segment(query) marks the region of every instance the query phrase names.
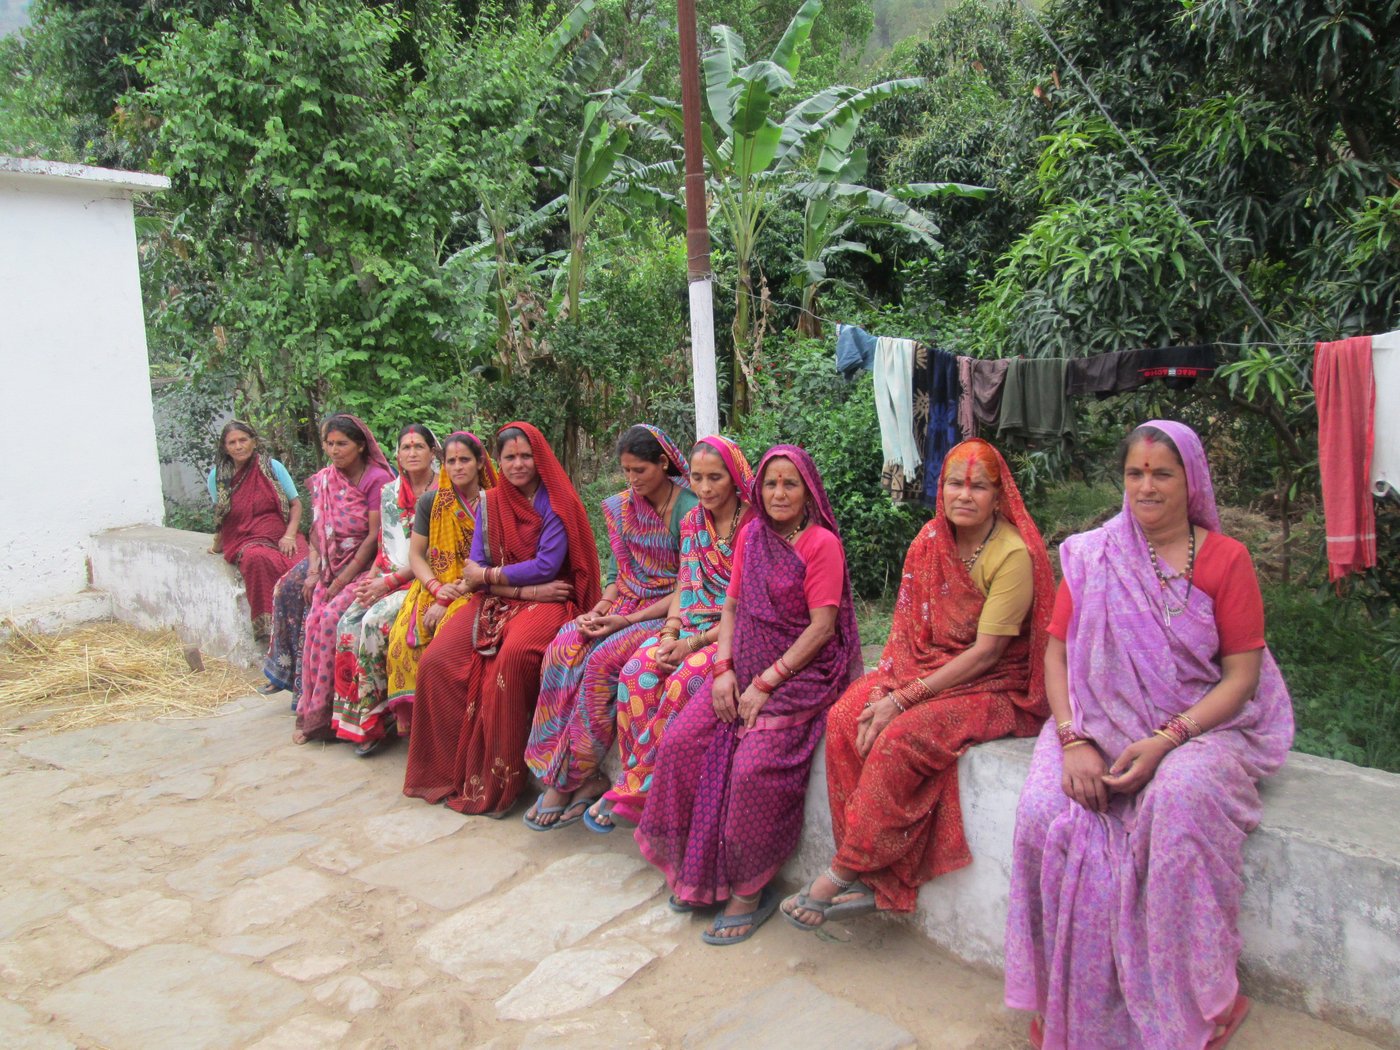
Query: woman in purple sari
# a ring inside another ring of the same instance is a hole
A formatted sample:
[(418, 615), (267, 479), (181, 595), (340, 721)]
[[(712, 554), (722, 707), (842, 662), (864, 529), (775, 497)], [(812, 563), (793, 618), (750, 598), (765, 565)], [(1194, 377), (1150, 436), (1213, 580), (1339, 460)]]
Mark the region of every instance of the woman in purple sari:
[(1243, 841), (1261, 818), (1257, 781), (1280, 768), (1293, 738), (1293, 714), (1287, 689), (1263, 638), (1263, 602), (1248, 550), (1221, 532), (1205, 455), (1196, 433), (1177, 422), (1153, 421), (1131, 432), (1122, 449), (1125, 494), (1123, 511), (1099, 529), (1068, 538), (1059, 549), (1064, 577), (1056, 602), (1046, 657), (1046, 688), (1052, 716), (1039, 740), (1017, 813), (1006, 946), (1006, 1004), (1037, 1013), (1029, 1032), (1033, 1045), (1062, 1050), (1218, 1050), (1232, 1037), (1249, 1008), (1236, 976)]
[(713, 945), (733, 945), (748, 939), (776, 908), (777, 896), (768, 884), (798, 843), (811, 760), (824, 732), (824, 715), (859, 670), (859, 644), (850, 583), (836, 521), (811, 456), (796, 446), (778, 445), (765, 454), (756, 472), (753, 506), (760, 511), (742, 527), (733, 554), (731, 581), (721, 617), (714, 675), (676, 717), (660, 746), (650, 797), (635, 836), (643, 855), (663, 872), (672, 891), (672, 908), (681, 911), (727, 902), (702, 939)]

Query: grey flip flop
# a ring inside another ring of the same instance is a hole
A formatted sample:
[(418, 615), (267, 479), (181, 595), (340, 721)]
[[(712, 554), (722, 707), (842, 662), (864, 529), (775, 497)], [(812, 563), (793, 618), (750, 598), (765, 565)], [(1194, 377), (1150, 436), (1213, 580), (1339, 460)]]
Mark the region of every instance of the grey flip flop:
[(528, 809), (521, 819), (526, 827), (536, 831), (545, 832), (553, 830), (559, 826), (560, 822), (546, 824), (538, 823), (535, 818), (542, 815), (551, 814), (561, 814), (569, 808), (572, 803), (561, 806), (543, 806), (543, 792), (538, 798), (533, 808), (535, 817), (531, 817)]
[[(854, 917), (875, 912), (877, 908), (873, 891), (861, 881), (855, 879), (845, 888), (838, 891), (837, 896), (844, 896), (854, 893), (858, 895), (854, 899), (840, 902), (819, 900), (810, 897), (811, 884), (803, 891), (783, 900), (782, 915), (789, 923), (806, 932), (813, 932), (821, 928), (829, 920)], [(806, 923), (795, 917), (787, 906), (790, 902), (796, 909), (816, 911), (821, 914), (822, 920), (817, 923)]]
[[(765, 887), (761, 893), (758, 904), (753, 912), (734, 915), (721, 914), (715, 917), (710, 928), (701, 934), (702, 941), (708, 944), (718, 946), (727, 946), (742, 943), (752, 937), (762, 925), (778, 908), (778, 895), (769, 887)], [(750, 926), (749, 932), (731, 937), (718, 936), (719, 931), (744, 926)]]

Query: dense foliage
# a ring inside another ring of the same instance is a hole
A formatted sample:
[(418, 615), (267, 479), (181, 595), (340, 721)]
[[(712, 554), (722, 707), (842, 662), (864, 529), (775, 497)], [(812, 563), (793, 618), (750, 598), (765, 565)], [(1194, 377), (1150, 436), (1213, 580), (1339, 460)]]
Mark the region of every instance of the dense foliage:
[[(826, 474), (862, 594), (886, 592), (924, 512), (892, 506), (878, 490), (879, 448), (869, 378), (848, 385), (830, 368), (832, 318), (974, 354), (1079, 356), (1145, 345), (1218, 341), (1228, 361), (1216, 379), (1180, 393), (1156, 389), (1083, 406), (1079, 441), (1069, 446), (1012, 445), (1017, 474), (1054, 534), (1103, 494), (1111, 445), (1130, 423), (1157, 413), (1181, 417), (1205, 432), (1222, 497), (1272, 520), (1266, 576), (1295, 585), (1270, 594), (1283, 659), (1300, 691), (1304, 747), (1397, 766), (1393, 659), (1400, 655), (1400, 526), (1382, 509), (1383, 567), (1339, 596), (1320, 587), (1315, 415), (1309, 379), (1313, 341), (1394, 328), (1400, 275), (1400, 7), (1387, 0), (963, 0), (700, 2), (707, 84), (706, 132), (724, 405), (747, 384), (726, 424), (754, 455), (779, 438), (806, 444)], [(35, 0), (31, 30), (0, 42), (0, 151), (159, 170), (175, 184), (140, 215), (152, 364), (190, 427), (232, 404), (268, 428), (285, 459), (311, 465), (315, 418), (332, 407), (358, 410), (386, 432), (410, 417), (483, 428), (515, 416), (540, 422), (581, 477), (598, 478), (620, 423), (652, 418), (685, 439), (692, 431), (684, 250), (674, 111), (678, 54), (671, 8), (635, 0), (586, 0), (572, 7), (506, 0), (390, 4), (345, 0)], [(1375, 711), (1329, 700), (1328, 661), (1356, 671), (1347, 688), (1381, 698)]]

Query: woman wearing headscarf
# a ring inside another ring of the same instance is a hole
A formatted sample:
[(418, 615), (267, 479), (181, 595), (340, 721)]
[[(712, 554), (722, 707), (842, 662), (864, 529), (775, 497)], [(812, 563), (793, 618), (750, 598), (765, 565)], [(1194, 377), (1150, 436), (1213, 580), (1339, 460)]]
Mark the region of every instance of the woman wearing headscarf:
[(403, 605), (413, 575), (409, 557), (410, 537), (418, 497), (434, 493), (438, 478), (434, 469), (440, 448), (431, 430), (421, 422), (406, 425), (399, 434), (396, 458), (399, 476), (381, 490), (379, 543), (373, 571), (365, 574), (356, 586), (354, 601), (342, 616), (336, 628), (335, 685), (332, 727), (337, 737), (354, 743), (357, 756), (365, 757), (378, 749), (394, 732), (393, 719), (387, 716), (387, 652), (390, 629)]
[(312, 739), (335, 739), (331, 726), (337, 622), (354, 600), (361, 576), (370, 569), (377, 552), (382, 491), (395, 477), (374, 436), (362, 421), (348, 413), (331, 416), (322, 427), (323, 446), (331, 463), (309, 479), (313, 513), (308, 571), (301, 593), (307, 604), (302, 650), (295, 743), (303, 744)]
[(525, 761), (546, 789), (523, 819), (526, 826), (538, 831), (556, 830), (577, 822), (609, 786), (598, 769), (615, 736), (615, 697), (621, 668), (640, 643), (657, 631), (676, 590), (681, 522), (697, 500), (689, 488), (688, 467), (678, 448), (659, 428), (642, 423), (626, 430), (618, 441), (617, 454), (629, 487), (602, 502), (610, 552), (603, 594), (596, 605), (562, 627), (544, 656), (539, 695)]
[(441, 473), (436, 489), (419, 497), (410, 541), (409, 561), (415, 579), (390, 632), (387, 658), (388, 708), (400, 735), (409, 736), (420, 659), (436, 632), (467, 604), (470, 593), (462, 578), (472, 547), (485, 490), (497, 485), (497, 468), (478, 437), (468, 431), (456, 431), (444, 442)]
[(1046, 689), (1053, 720), (1040, 735), (1017, 812), (1006, 945), (1006, 1004), (1037, 1013), (1030, 1027), (1033, 1045), (1078, 1050), (1217, 1050), (1231, 1038), (1250, 1006), (1237, 983), (1242, 846), (1261, 816), (1257, 781), (1281, 767), (1293, 737), (1293, 716), (1287, 688), (1264, 641), (1263, 598), (1245, 546), (1221, 533), (1209, 470), (1199, 437), (1182, 423), (1154, 420), (1132, 432), (1120, 448), (1125, 492), (1123, 510), (1102, 527), (1067, 539), (1059, 549), (1064, 579), (1057, 597), (1046, 655)]
[(512, 807), (525, 782), (524, 750), (538, 693), (542, 655), (563, 624), (598, 602), (600, 574), (597, 550), (585, 508), (543, 435), (531, 424), (514, 421), (496, 435), (499, 470), (504, 482), (487, 491), (462, 579), (473, 595), (450, 622), (442, 623), (420, 661), (404, 794), (439, 803), (461, 812), (501, 817)]
[(953, 447), (942, 464), (937, 515), (924, 526), (908, 550), (888, 641), (877, 669), (857, 680), (831, 711), (827, 721), (826, 766), (836, 852), (830, 867), (803, 892), (783, 902), (784, 917), (802, 929), (814, 930), (828, 918), (875, 910), (913, 911), (921, 884), (971, 863), (958, 797), (957, 760), (971, 745), (1009, 735), (1033, 736), (1045, 720), (1044, 653), (1053, 595), (1053, 574), (1043, 540), (1025, 508), (1010, 471), (1000, 453), (987, 441), (973, 439)]
[(753, 476), (742, 450), (729, 439), (716, 435), (698, 441), (690, 455), (690, 485), (699, 502), (681, 519), (678, 581), (662, 631), (642, 642), (624, 665), (619, 678), (616, 715), (621, 771), (611, 790), (583, 816), (587, 826), (598, 833), (610, 832), (618, 820), (636, 826), (651, 784), (657, 752), (669, 724), (710, 675), (718, 644), (720, 614), (729, 585), (734, 543), (747, 514)]
[(823, 717), (859, 670), (859, 641), (845, 556), (831, 507), (812, 458), (797, 446), (779, 445), (766, 452), (755, 473), (755, 515), (740, 529), (727, 596), (722, 611), (714, 676), (672, 722), (660, 749), (651, 791), (635, 837), (644, 857), (663, 872), (672, 891), (672, 908), (683, 911), (725, 901), (725, 907), (701, 937), (707, 944), (732, 945), (747, 940), (778, 906), (770, 882), (798, 843), (810, 764), (825, 727)]
[(262, 452), (255, 430), (248, 423), (234, 419), (223, 427), (213, 467), (208, 474), (208, 487), (214, 506), (215, 530), (211, 553), (221, 553), (227, 562), (238, 569), (244, 581), (255, 639), (266, 639), (272, 631), (273, 593), (277, 581), (307, 554), (306, 540), (298, 533), (303, 505), (287, 468)]

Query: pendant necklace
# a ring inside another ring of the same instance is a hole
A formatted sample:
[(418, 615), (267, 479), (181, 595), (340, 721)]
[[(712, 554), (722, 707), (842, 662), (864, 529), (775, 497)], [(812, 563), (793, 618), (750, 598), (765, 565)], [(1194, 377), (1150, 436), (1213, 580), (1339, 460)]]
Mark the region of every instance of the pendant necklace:
[[(1193, 586), (1193, 573), (1196, 548), (1194, 525), (1189, 528), (1188, 560), (1184, 573), (1167, 575), (1152, 543), (1148, 538), (1147, 544), (1155, 575), (1163, 596), (1163, 608), (1166, 625), (1170, 626), (1174, 616), (1184, 613), (1188, 605)], [(1180, 605), (1173, 605), (1175, 593), (1171, 585), (1172, 581), (1185, 577), (1187, 586), (1184, 596), (1180, 600)]]
[(992, 522), (991, 527), (982, 540), (974, 550), (970, 556), (964, 558), (960, 556), (960, 560), (968, 571), (970, 573), (978, 557), (979, 557), (996, 528), (998, 516), (995, 511), (992, 516)]

